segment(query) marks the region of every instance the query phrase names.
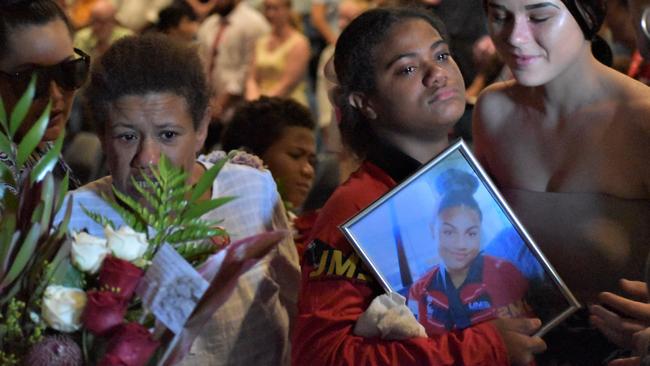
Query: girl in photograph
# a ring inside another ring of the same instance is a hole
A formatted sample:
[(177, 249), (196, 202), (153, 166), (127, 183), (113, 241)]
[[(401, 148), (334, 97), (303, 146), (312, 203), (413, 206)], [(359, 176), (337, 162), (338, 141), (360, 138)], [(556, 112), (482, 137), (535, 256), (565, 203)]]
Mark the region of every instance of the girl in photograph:
[(538, 319), (500, 319), (475, 325), (461, 331), (425, 337), (365, 337), (355, 334), (355, 325), (375, 297), (384, 293), (337, 227), (391, 189), (448, 146), (447, 132), (459, 119), (465, 108), (464, 83), (457, 65), (451, 56), (443, 27), (439, 20), (424, 10), (408, 8), (381, 8), (365, 12), (350, 23), (337, 40), (334, 63), (340, 89), (338, 95), (342, 116), (340, 126), (343, 142), (363, 161), (360, 168), (334, 192), (318, 216), (302, 264), (302, 278), (298, 315), (292, 338), (292, 361), (294, 365), (486, 365), (527, 364), (546, 347), (541, 338), (529, 336), (541, 325)]
[[(650, 152), (650, 88), (600, 63), (590, 49), (605, 16), (605, 0), (485, 0), (484, 4), (488, 15), (488, 28), (497, 49), (512, 72), (514, 80), (495, 83), (480, 94), (474, 111), (473, 132), (476, 155), (531, 235), (572, 292), (583, 303), (596, 302), (598, 292), (617, 290), (619, 277), (642, 278), (644, 263), (650, 243), (650, 171), (648, 163)], [(596, 332), (584, 333), (588, 326), (585, 313), (579, 321), (568, 323), (574, 326), (549, 347), (552, 353), (566, 357), (569, 364), (600, 365), (604, 351), (612, 348)]]
[(443, 172), (436, 180), (435, 186), (441, 197), (436, 216), (434, 234), (441, 263), (435, 266), (411, 286), (409, 292), (409, 301), (415, 302), (418, 312), (418, 320), (425, 328), (428, 334), (439, 334), (456, 329), (462, 329), (486, 320), (498, 317), (518, 317), (532, 314), (524, 299), (528, 288), (528, 281), (513, 264), (505, 260), (483, 253), (481, 235), (483, 214), (474, 196), (479, 184), (478, 179), (470, 173), (457, 169), (450, 169)]

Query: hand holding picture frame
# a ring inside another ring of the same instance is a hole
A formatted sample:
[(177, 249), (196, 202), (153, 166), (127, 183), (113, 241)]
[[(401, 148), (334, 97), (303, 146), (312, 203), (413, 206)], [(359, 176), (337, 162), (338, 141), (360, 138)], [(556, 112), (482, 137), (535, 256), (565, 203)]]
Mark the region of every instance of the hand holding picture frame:
[(429, 335), (460, 329), (497, 317), (533, 316), (542, 319), (542, 326), (535, 335), (541, 336), (578, 309), (580, 305), (528, 234), (462, 140), (450, 147), (392, 190), (342, 225), (341, 229), (377, 280), (387, 292), (396, 292), (406, 297), (409, 307)]

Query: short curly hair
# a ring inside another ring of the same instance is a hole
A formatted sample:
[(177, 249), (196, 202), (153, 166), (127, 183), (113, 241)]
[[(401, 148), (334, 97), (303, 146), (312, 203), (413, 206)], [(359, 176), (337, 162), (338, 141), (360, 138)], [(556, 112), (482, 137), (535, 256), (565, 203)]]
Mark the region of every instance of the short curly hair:
[(237, 107), (232, 118), (222, 136), (222, 148), (226, 151), (242, 148), (258, 156), (262, 156), (272, 144), (280, 139), (286, 127), (303, 127), (311, 130), (315, 129), (315, 122), (309, 110), (304, 106), (294, 100), (277, 97), (268, 97), (262, 96), (259, 100), (244, 103)]
[(86, 92), (87, 108), (99, 135), (103, 135), (108, 123), (108, 112), (111, 104), (124, 96), (143, 95), (151, 93), (170, 93), (183, 97), (187, 104), (194, 128), (197, 129), (207, 109), (209, 98), (207, 83), (200, 59), (195, 49), (164, 35), (155, 33), (138, 36), (129, 36), (116, 41), (93, 67), (91, 73), (91, 81)]
[(72, 38), (73, 28), (69, 20), (58, 4), (52, 0), (3, 0), (0, 4), (0, 60), (4, 59), (12, 51), (10, 47), (9, 41), (11, 37), (11, 32), (22, 27), (37, 25), (42, 25), (58, 19), (62, 20), (66, 25)]
[(406, 21), (419, 19), (427, 22), (437, 31), (444, 40), (449, 40), (443, 22), (429, 10), (415, 5), (405, 7), (389, 7), (373, 9), (365, 12), (353, 20), (343, 31), (337, 40), (334, 58), (335, 69), (340, 88), (339, 99), (337, 103), (341, 108), (341, 122), (339, 126), (343, 143), (362, 159), (365, 155), (368, 149), (376, 140), (369, 123), (360, 111), (350, 105), (347, 101), (349, 95), (354, 92), (359, 92), (370, 94), (375, 93), (376, 83), (376, 63), (375, 50), (386, 38), (393, 27)]

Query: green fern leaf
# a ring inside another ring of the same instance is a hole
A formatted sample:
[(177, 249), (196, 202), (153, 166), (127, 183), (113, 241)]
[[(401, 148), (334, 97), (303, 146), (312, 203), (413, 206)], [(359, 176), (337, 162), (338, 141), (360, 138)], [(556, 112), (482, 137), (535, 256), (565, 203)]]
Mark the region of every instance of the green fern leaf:
[(159, 199), (155, 195), (151, 193), (152, 189), (143, 188), (136, 182), (135, 178), (131, 177), (132, 183), (135, 188), (138, 192), (144, 199), (150, 207), (151, 206), (156, 211), (162, 204)]
[(213, 184), (214, 181), (221, 170), (228, 160), (227, 158), (223, 158), (216, 163), (202, 175), (198, 182), (194, 185), (192, 194), (190, 198), (190, 202), (197, 202), (203, 195)]
[(136, 231), (142, 232), (146, 230), (146, 221), (130, 207), (138, 207), (137, 203), (129, 197), (125, 195), (120, 192), (113, 186), (113, 191), (117, 199), (118, 199), (129, 207), (127, 208), (124, 207), (117, 202), (109, 199), (110, 198), (106, 197), (105, 198), (109, 204), (123, 219), (127, 225), (128, 225)]
[(184, 242), (173, 246), (179, 254), (189, 261), (193, 260), (197, 258), (201, 257), (215, 253), (218, 249), (215, 245), (208, 241), (204, 241), (200, 242)]
[(185, 211), (181, 219), (182, 220), (192, 219), (200, 217), (206, 213), (211, 211), (228, 203), (234, 200), (237, 197), (231, 196), (227, 196), (225, 197), (221, 197), (214, 199), (208, 200), (198, 203), (196, 203)]
[(108, 226), (114, 230), (118, 230), (117, 229), (113, 221), (100, 214), (93, 212), (89, 210), (82, 204), (80, 204), (80, 206), (83, 212), (90, 218), (95, 222), (102, 227), (104, 227)]

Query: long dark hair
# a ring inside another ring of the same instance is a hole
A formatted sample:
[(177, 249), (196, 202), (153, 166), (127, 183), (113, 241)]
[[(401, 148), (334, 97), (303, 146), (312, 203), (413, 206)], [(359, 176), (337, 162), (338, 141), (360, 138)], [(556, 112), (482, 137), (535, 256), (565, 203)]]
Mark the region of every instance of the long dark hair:
[(17, 28), (35, 25), (42, 25), (54, 20), (61, 19), (66, 25), (72, 37), (73, 28), (66, 15), (57, 3), (52, 0), (3, 0), (0, 4), (0, 60), (4, 59), (11, 52), (9, 40), (11, 36), (11, 32)]
[(334, 58), (334, 64), (337, 77), (341, 90), (337, 104), (341, 109), (341, 122), (339, 126), (343, 143), (360, 157), (364, 157), (369, 147), (376, 140), (368, 122), (361, 112), (348, 103), (348, 96), (354, 92), (360, 92), (371, 95), (375, 90), (376, 64), (375, 51), (378, 45), (382, 43), (395, 25), (408, 20), (419, 19), (426, 21), (446, 40), (448, 38), (443, 24), (435, 15), (423, 8), (417, 7), (388, 7), (370, 10), (365, 12), (353, 20), (343, 31), (337, 41)]
[(562, 0), (562, 1), (576, 20), (584, 34), (586, 40), (593, 40), (603, 23), (605, 18), (607, 8), (605, 0)]

